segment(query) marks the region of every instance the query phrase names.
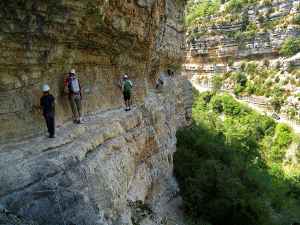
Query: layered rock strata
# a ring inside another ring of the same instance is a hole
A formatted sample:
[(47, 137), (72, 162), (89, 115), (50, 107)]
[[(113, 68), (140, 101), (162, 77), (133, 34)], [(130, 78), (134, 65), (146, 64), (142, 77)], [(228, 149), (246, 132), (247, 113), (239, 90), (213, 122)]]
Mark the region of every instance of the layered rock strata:
[[(299, 44), (293, 44), (299, 42), (300, 28), (300, 0), (290, 0), (286, 1), (282, 0), (270, 1), (257, 0), (240, 5), (239, 8), (234, 8), (233, 1), (226, 1), (217, 12), (207, 18), (200, 18), (199, 22), (190, 27), (188, 34), (186, 63), (185, 64), (185, 74), (189, 79), (193, 79), (199, 84), (206, 87), (212, 85), (212, 81), (215, 75), (220, 75), (222, 80), (222, 88), (243, 95), (255, 95), (261, 97), (265, 97), (264, 102), (271, 109), (278, 98), (281, 98), (281, 108), (275, 110), (286, 117), (295, 120), (300, 121), (300, 114), (298, 113), (300, 108), (299, 53), (293, 51), (289, 56), (281, 52), (283, 48), (296, 49)], [(240, 87), (237, 81), (239, 75), (246, 77), (247, 88)], [(280, 90), (280, 94), (276, 94), (276, 90)]]
[[(5, 209), (30, 221), (45, 225), (146, 224), (180, 224), (176, 207), (180, 199), (176, 198), (178, 190), (176, 182), (172, 176), (173, 164), (173, 154), (176, 149), (176, 128), (190, 124), (192, 97), (190, 83), (181, 78), (179, 70), (183, 55), (184, 32), (182, 22), (184, 1), (175, 0), (153, 1), (84, 1), (66, 0), (53, 3), (49, 1), (4, 1), (0, 3), (1, 28), (0, 90), (0, 203)], [(63, 93), (63, 80), (66, 74), (72, 68), (76, 69), (83, 87), (84, 123), (78, 126), (68, 122), (71, 116), (67, 98)], [(43, 83), (49, 84), (56, 99), (56, 117), (58, 124), (56, 139), (50, 140), (45, 137), (44, 121), (36, 108), (39, 102), (40, 88)], [(120, 74), (127, 72), (134, 83), (134, 108), (129, 113), (123, 110), (121, 91), (117, 88)], [(166, 78), (164, 85), (158, 90), (154, 89), (156, 80), (165, 69), (173, 69), (175, 76)]]
[(48, 83), (57, 99), (57, 120), (61, 123), (70, 118), (70, 107), (68, 107), (67, 97), (63, 93), (63, 81), (70, 69), (75, 68), (78, 73), (83, 88), (84, 108), (86, 113), (101, 110), (106, 110), (120, 107), (122, 100), (118, 84), (121, 73), (128, 72), (135, 85), (135, 92), (134, 101), (138, 104), (143, 103), (144, 97), (148, 95), (148, 90), (152, 88), (159, 72), (169, 67), (179, 68), (183, 56), (184, 34), (182, 19), (184, 8), (184, 1), (132, 1), (113, 1), (96, 0), (82, 1), (62, 0), (53, 2), (33, 0), (29, 1), (13, 1), (5, 0), (0, 2), (0, 28), (0, 88), (1, 92), (0, 99), (0, 117), (1, 127), (0, 131), (1, 143), (9, 139), (39, 134), (44, 122), (34, 107), (39, 105), (40, 90), (42, 83)]

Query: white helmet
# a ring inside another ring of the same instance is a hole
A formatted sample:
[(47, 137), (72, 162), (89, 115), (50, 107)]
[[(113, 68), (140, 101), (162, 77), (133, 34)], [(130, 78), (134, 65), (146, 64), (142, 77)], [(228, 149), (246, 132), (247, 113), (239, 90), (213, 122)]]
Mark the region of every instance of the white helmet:
[(76, 73), (75, 69), (71, 69), (70, 73), (72, 74), (76, 74)]
[(44, 92), (48, 92), (50, 89), (49, 85), (48, 84), (44, 84), (42, 88), (43, 93)]
[(126, 74), (124, 74), (123, 78), (126, 79), (128, 79), (128, 75)]

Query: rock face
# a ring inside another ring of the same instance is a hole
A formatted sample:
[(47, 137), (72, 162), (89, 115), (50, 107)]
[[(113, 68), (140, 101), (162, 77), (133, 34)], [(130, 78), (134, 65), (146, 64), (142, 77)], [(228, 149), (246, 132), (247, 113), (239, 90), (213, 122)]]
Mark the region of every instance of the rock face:
[[(40, 224), (58, 225), (135, 224), (170, 224), (181, 221), (170, 213), (170, 204), (178, 192), (176, 182), (172, 176), (173, 164), (173, 154), (176, 149), (176, 129), (190, 123), (192, 98), (190, 83), (180, 77), (180, 70), (176, 70), (182, 62), (183, 56), (184, 33), (182, 19), (185, 2), (176, 0), (120, 1), (115, 0), (109, 1), (100, 0), (78, 1), (73, 0), (61, 1), (4, 1), (0, 3), (1, 26), (0, 31), (0, 47), (1, 51), (0, 68), (0, 204), (9, 211)], [(77, 126), (69, 122), (71, 115), (67, 99), (63, 94), (63, 80), (70, 68), (76, 68), (83, 88), (85, 122)], [(59, 126), (56, 139), (49, 140), (41, 134), (45, 131), (43, 119), (35, 109), (39, 102), (40, 88), (43, 83), (48, 83), (57, 100), (56, 117)], [(126, 113), (122, 108), (122, 99), (118, 84), (120, 74), (127, 72), (134, 83), (134, 109)], [(175, 70), (175, 76), (167, 78), (162, 89), (155, 90), (155, 82), (160, 73), (167, 69)]]
[(203, 72), (212, 72), (220, 73), (218, 69), (209, 71), (204, 67), (208, 64), (225, 64), (224, 68), (221, 72), (226, 72), (226, 67), (228, 60), (245, 60), (252, 59), (273, 58), (278, 57), (279, 50), (283, 42), (290, 37), (296, 37), (300, 35), (300, 26), (295, 20), (299, 15), (299, 11), (300, 1), (296, 0), (278, 0), (274, 1), (257, 1), (251, 5), (244, 4), (244, 8), (238, 13), (225, 12), (221, 10), (210, 17), (208, 23), (201, 23), (195, 26), (189, 33), (190, 39), (188, 42), (188, 58), (187, 63), (197, 63), (201, 65), (199, 69)]
[(116, 1), (93, 0), (85, 1), (58, 1), (54, 3), (35, 0), (25, 1), (13, 1), (5, 0), (0, 2), (1, 10), (0, 47), (1, 51), (0, 64), (0, 104), (0, 116), (1, 128), (0, 135), (2, 143), (8, 139), (34, 135), (40, 132), (43, 123), (42, 119), (33, 107), (39, 105), (40, 89), (42, 84), (46, 82), (50, 85), (59, 105), (64, 107), (57, 107), (57, 121), (63, 122), (70, 118), (70, 107), (67, 107), (67, 97), (63, 95), (63, 81), (70, 69), (75, 68), (78, 73), (83, 89), (85, 112), (118, 108), (122, 103), (121, 93), (117, 86), (121, 73), (128, 72), (135, 85), (135, 96), (134, 101), (138, 104), (143, 103), (144, 97), (148, 95), (148, 89), (152, 89), (157, 73), (171, 66), (175, 67), (181, 64), (182, 57), (184, 53), (181, 48), (184, 42), (182, 19), (184, 8), (184, 1)]
[[(300, 108), (299, 88), (300, 84), (299, 80), (300, 74), (299, 65), (299, 54), (296, 49), (299, 44), (292, 44), (299, 42), (300, 28), (300, 0), (277, 0), (271, 1), (257, 0), (243, 3), (240, 7), (234, 7), (234, 1), (226, 1), (213, 15), (195, 20), (189, 28), (187, 42), (187, 54), (185, 66), (185, 75), (205, 88), (212, 86), (215, 75), (219, 75), (222, 82), (222, 89), (233, 92), (239, 95), (249, 95), (264, 96), (266, 105), (268, 104), (270, 109), (276, 105), (275, 101), (281, 98), (280, 109), (274, 109), (279, 113), (292, 120), (300, 122), (300, 114), (298, 113)], [(245, 76), (246, 82), (241, 85), (238, 76)], [(284, 53), (287, 48), (296, 50), (288, 54)], [(281, 94), (276, 94), (276, 90), (280, 90)]]
[(31, 222), (29, 222), (25, 220), (19, 216), (17, 216), (8, 211), (4, 209), (1, 209), (1, 205), (0, 207), (0, 224), (3, 225), (36, 225), (35, 223)]

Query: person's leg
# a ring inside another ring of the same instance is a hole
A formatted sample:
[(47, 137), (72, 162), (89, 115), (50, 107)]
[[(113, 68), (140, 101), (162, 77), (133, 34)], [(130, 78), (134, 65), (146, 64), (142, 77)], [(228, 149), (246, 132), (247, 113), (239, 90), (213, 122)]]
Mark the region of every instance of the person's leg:
[(50, 115), (49, 118), (49, 134), (51, 138), (55, 136), (55, 119), (54, 115)]
[(44, 116), (47, 128), (48, 133), (50, 134), (50, 122), (49, 117), (46, 113)]
[(72, 111), (73, 117), (73, 121), (76, 122), (77, 120), (77, 107), (75, 101), (75, 96), (73, 95), (72, 94), (69, 98), (70, 104)]
[(75, 97), (75, 101), (77, 113), (78, 116), (77, 121), (80, 122), (82, 114), (81, 113), (81, 109), (82, 107), (81, 102), (81, 98), (79, 95)]
[(127, 101), (126, 94), (127, 93), (123, 92), (123, 96), (125, 105), (125, 109), (127, 112)]
[(125, 92), (124, 95), (125, 103), (127, 111), (128, 110), (130, 110), (130, 92)]
[(130, 111), (131, 109), (131, 104), (132, 106), (131, 98), (131, 94), (129, 92), (128, 99), (128, 105)]

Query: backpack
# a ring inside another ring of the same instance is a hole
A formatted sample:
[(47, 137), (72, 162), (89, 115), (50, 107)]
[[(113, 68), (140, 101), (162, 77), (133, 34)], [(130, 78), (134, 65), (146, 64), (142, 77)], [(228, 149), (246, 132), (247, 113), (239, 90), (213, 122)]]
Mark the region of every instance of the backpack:
[(69, 82), (68, 87), (70, 92), (73, 93), (79, 93), (80, 91), (80, 87), (78, 79), (75, 77), (71, 77), (69, 78)]
[(123, 91), (126, 92), (131, 92), (132, 86), (132, 85), (131, 81), (127, 80), (126, 80), (123, 85)]

